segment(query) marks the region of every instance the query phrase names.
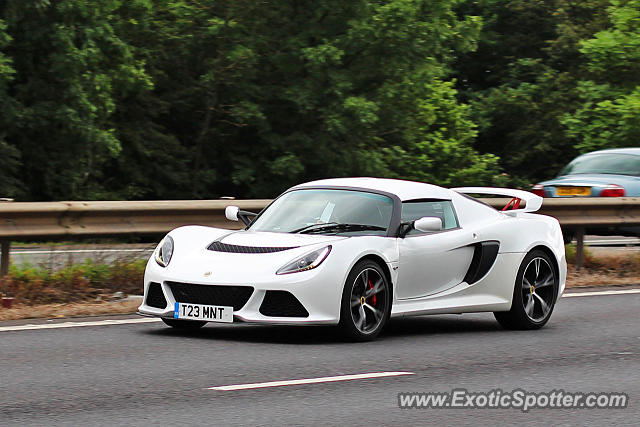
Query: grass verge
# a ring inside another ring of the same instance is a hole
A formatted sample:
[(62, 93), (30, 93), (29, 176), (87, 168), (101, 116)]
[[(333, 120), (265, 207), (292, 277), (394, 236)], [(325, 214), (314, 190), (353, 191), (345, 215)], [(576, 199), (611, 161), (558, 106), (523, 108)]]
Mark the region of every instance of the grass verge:
[(575, 266), (575, 245), (566, 245), (566, 253), (568, 266), (567, 287), (599, 286), (604, 285), (630, 285), (640, 284), (640, 253), (627, 253), (600, 255), (596, 255), (587, 248), (585, 248), (584, 257), (584, 265), (581, 270), (577, 270)]
[(118, 260), (108, 264), (95, 262), (89, 259), (82, 263), (68, 265), (58, 270), (53, 270), (44, 266), (21, 265), (21, 266), (12, 265), (9, 274), (0, 280), (0, 292), (14, 299), (14, 304), (31, 305), (80, 302), (105, 299), (117, 292), (127, 294), (140, 294), (142, 290), (142, 283), (146, 260)]

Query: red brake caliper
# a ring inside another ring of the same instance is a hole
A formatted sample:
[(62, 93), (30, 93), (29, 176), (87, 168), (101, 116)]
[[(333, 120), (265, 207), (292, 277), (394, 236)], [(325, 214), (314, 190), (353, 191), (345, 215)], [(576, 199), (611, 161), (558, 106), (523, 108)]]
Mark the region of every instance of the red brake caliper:
[[(371, 298), (371, 302), (373, 306), (375, 306), (377, 301), (377, 295), (374, 294)], [(368, 287), (369, 289), (373, 289), (374, 288), (374, 284), (373, 283), (369, 278), (368, 283)]]

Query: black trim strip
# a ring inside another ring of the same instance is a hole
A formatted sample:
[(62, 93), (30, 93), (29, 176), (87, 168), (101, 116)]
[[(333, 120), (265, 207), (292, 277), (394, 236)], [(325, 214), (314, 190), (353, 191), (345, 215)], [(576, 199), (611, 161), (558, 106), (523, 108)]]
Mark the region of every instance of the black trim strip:
[(235, 245), (223, 243), (219, 241), (215, 241), (206, 248), (211, 251), (233, 253), (254, 254), (271, 253), (284, 251), (292, 249), (298, 248), (298, 246), (286, 247), (263, 247), (245, 246)]

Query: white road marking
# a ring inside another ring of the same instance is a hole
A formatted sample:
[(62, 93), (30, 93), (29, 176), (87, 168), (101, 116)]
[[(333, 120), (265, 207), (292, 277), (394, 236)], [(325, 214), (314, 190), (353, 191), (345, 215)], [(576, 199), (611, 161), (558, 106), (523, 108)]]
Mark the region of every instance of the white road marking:
[(640, 289), (627, 289), (625, 290), (617, 290), (603, 291), (581, 292), (576, 292), (566, 293), (561, 296), (563, 297), (574, 297), (597, 296), (615, 295), (626, 294), (635, 294), (640, 293)]
[(0, 328), (0, 332), (47, 329), (70, 328), (75, 327), (98, 326), (119, 325), (128, 324), (145, 323), (158, 322), (162, 320), (159, 318), (135, 318), (133, 319), (110, 319), (97, 321), (77, 322), (66, 322), (46, 324), (31, 324), (1, 327)]
[(635, 245), (640, 244), (640, 239), (634, 238), (627, 239), (603, 239), (599, 240), (593, 239), (583, 241), (585, 245), (591, 245), (596, 246), (601, 245), (605, 246), (614, 245)]
[(50, 254), (54, 255), (57, 254), (80, 253), (107, 253), (130, 252), (151, 252), (155, 249), (140, 248), (142, 249), (88, 249), (66, 250), (38, 250), (30, 251), (26, 250), (20, 251), (11, 251), (11, 255), (20, 255), (43, 254)]
[[(95, 321), (79, 322), (66, 322), (43, 324), (31, 324), (12, 326), (0, 326), (0, 332), (47, 329), (52, 329), (78, 327), (97, 326), (122, 325), (127, 324), (145, 323), (160, 322), (161, 318), (133, 318), (131, 319), (111, 319)], [(627, 289), (623, 290), (600, 291), (586, 292), (563, 293), (562, 297), (576, 297), (601, 296), (627, 294), (636, 294), (640, 293), (640, 289)]]
[(414, 372), (401, 372), (378, 372), (358, 374), (324, 377), (303, 379), (276, 381), (269, 382), (219, 386), (207, 388), (210, 390), (226, 391), (230, 391), (263, 388), (286, 386), (332, 382), (354, 380), (386, 377), (410, 375), (414, 375)]

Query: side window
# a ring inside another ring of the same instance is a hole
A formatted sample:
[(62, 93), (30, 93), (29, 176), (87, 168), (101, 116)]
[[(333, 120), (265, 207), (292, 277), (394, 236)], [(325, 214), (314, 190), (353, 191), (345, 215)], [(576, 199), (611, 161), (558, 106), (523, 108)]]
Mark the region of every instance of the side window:
[[(441, 218), (443, 225), (443, 230), (447, 230), (454, 229), (459, 227), (458, 221), (451, 201), (443, 200), (416, 200), (403, 202), (402, 207), (401, 222), (409, 222), (427, 216)], [(409, 231), (408, 235), (424, 234), (416, 229)]]

